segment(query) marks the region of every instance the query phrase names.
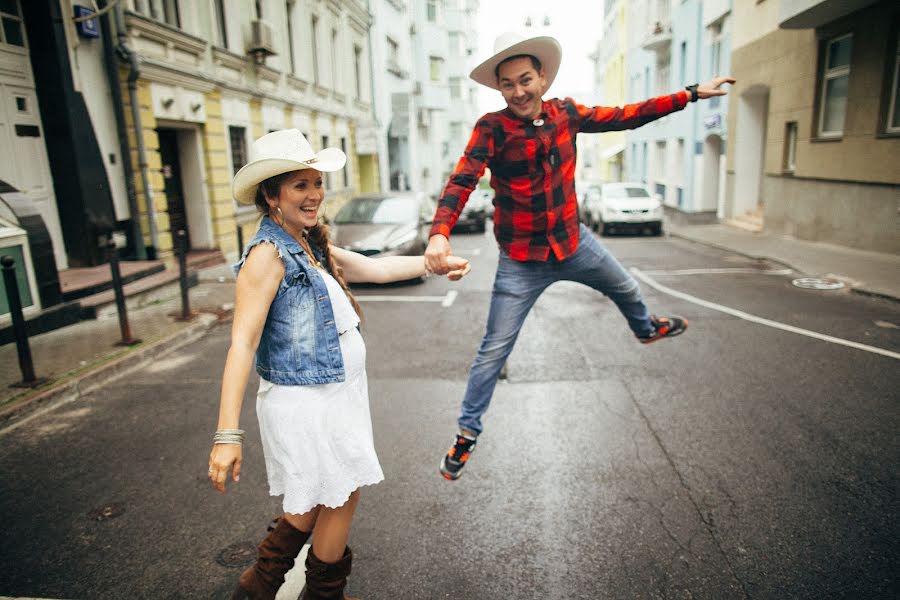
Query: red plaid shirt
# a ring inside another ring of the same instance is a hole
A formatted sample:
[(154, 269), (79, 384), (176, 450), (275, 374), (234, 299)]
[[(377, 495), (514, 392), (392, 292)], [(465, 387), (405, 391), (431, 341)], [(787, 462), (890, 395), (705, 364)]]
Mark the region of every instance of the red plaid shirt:
[(491, 186), (495, 192), (494, 232), (499, 245), (514, 259), (524, 261), (546, 261), (551, 249), (558, 260), (562, 260), (573, 254), (579, 243), (577, 204), (574, 184), (576, 160), (576, 134), (632, 129), (685, 107), (691, 98), (688, 91), (681, 92), (619, 107), (589, 107), (578, 104), (570, 98), (543, 101), (540, 125), (518, 118), (508, 109), (486, 114), (478, 122), (465, 151), (442, 194), (433, 222), (431, 235), (442, 234), (448, 237), (472, 191), (487, 166), (491, 171)]

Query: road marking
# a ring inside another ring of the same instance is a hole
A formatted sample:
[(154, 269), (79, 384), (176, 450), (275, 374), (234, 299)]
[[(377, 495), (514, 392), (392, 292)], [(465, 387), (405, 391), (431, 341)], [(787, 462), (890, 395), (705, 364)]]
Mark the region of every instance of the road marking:
[(763, 270), (751, 268), (717, 268), (713, 269), (691, 269), (669, 270), (652, 270), (642, 271), (647, 275), (689, 275), (712, 274), (750, 274), (773, 275), (788, 275), (794, 272), (790, 269), (777, 269)]
[(302, 592), (305, 585), (305, 563), (306, 557), (311, 545), (305, 543), (295, 560), (294, 567), (287, 572), (285, 576), (285, 581), (276, 594), (275, 600), (298, 600)]
[(824, 341), (857, 349), (881, 355), (900, 360), (900, 353), (839, 338), (792, 326), (760, 317), (738, 310), (701, 299), (691, 295), (672, 289), (660, 284), (637, 268), (631, 268), (632, 273), (641, 280), (659, 291), (681, 299), (710, 309), (728, 314), (744, 320), (786, 331), (810, 337)]
[(451, 306), (458, 295), (458, 291), (449, 291), (445, 296), (410, 296), (370, 295), (353, 295), (357, 300), (371, 302), (428, 302), (441, 303), (442, 307), (446, 308)]

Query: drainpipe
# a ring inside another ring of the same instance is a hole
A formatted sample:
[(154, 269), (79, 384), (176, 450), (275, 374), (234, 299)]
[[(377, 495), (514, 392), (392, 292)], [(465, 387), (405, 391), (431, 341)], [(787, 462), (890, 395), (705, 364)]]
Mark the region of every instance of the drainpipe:
[[(129, 210), (131, 217), (131, 224), (128, 236), (136, 259), (141, 260), (146, 259), (146, 251), (140, 226), (139, 214), (134, 183), (134, 171), (131, 163), (124, 114), (124, 107), (114, 54), (112, 38), (110, 27), (111, 23), (108, 13), (104, 13), (101, 17), (103, 24), (101, 28), (103, 37), (104, 59), (108, 83), (112, 93), (115, 116), (119, 140), (120, 154), (125, 180)], [(106, 0), (99, 0), (98, 5), (101, 10), (107, 6)]]
[(140, 111), (137, 94), (137, 81), (140, 77), (139, 56), (125, 44), (126, 36), (121, 5), (116, 5), (116, 25), (119, 41), (116, 51), (120, 59), (129, 63), (130, 69), (128, 79), (129, 98), (135, 131), (142, 188), (144, 193), (147, 208), (151, 239), (151, 245), (146, 248), (146, 257), (151, 260), (156, 260), (159, 241), (155, 207), (153, 201), (153, 194), (149, 179), (148, 165), (140, 116)]

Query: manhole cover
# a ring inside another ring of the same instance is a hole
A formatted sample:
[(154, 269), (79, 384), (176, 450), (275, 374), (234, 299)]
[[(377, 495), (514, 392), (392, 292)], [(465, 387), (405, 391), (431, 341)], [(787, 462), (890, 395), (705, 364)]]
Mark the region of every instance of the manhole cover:
[(800, 278), (792, 280), (792, 284), (797, 287), (806, 289), (825, 290), (832, 290), (844, 288), (844, 283), (838, 280), (826, 278), (818, 278), (812, 277), (810, 278)]
[(231, 568), (242, 567), (249, 564), (255, 560), (257, 552), (256, 545), (248, 541), (244, 541), (230, 545), (220, 552), (216, 560), (220, 565)]
[(124, 513), (125, 508), (123, 503), (113, 503), (94, 509), (89, 512), (89, 519), (96, 521), (101, 521), (117, 517)]

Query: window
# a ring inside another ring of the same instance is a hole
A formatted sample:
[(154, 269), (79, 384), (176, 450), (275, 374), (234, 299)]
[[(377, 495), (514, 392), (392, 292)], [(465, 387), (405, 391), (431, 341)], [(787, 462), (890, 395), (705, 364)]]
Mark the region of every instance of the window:
[(670, 67), (671, 57), (667, 54), (662, 54), (659, 57), (656, 67), (656, 77), (655, 86), (657, 95), (661, 95), (669, 93), (670, 89)]
[(450, 97), (453, 99), (458, 99), (462, 97), (462, 79), (458, 77), (449, 77)]
[(0, 42), (7, 44), (21, 47), (25, 47), (22, 18), (18, 6), (17, 0), (6, 0), (0, 3), (0, 21), (2, 21), (2, 29), (0, 29)]
[(316, 85), (320, 83), (319, 63), (318, 49), (319, 45), (319, 21), (317, 16), (313, 15), (311, 19), (311, 37), (312, 51), (313, 81)]
[(156, 20), (161, 21), (173, 27), (180, 28), (180, 19), (177, 0), (144, 0), (135, 3), (135, 11)]
[(433, 23), (437, 22), (437, 0), (427, 0), (426, 4), (427, 10), (427, 18), (428, 22)]
[(682, 42), (680, 46), (679, 65), (679, 77), (678, 82), (682, 84), (686, 81), (686, 72), (687, 50), (687, 42)]
[(440, 81), (442, 68), (443, 59), (436, 57), (431, 56), (430, 59), (430, 81)]
[(843, 132), (846, 111), (852, 48), (852, 35), (848, 34), (827, 41), (825, 47), (825, 58), (823, 62), (822, 81), (822, 87), (820, 93), (818, 132), (821, 137), (840, 137)]
[(218, 40), (220, 47), (227, 48), (228, 46), (227, 30), (225, 16), (224, 0), (215, 0), (214, 5), (215, 17), (217, 26)]
[(895, 40), (894, 56), (890, 92), (888, 96), (889, 102), (885, 125), (885, 131), (889, 133), (900, 133), (900, 33)]
[(361, 71), (362, 67), (362, 62), (361, 58), (362, 54), (362, 50), (360, 46), (354, 45), (354, 75), (355, 97), (360, 100), (362, 99), (362, 80), (361, 82), (362, 75)]
[(452, 56), (460, 56), (463, 54), (462, 47), (462, 39), (460, 34), (456, 32), (450, 32), (449, 35), (449, 51)]
[[(343, 187), (346, 188), (350, 186), (349, 180), (349, 176), (348, 165), (345, 163), (345, 167), (341, 170), (343, 178)], [(347, 155), (347, 145), (345, 137), (341, 137), (340, 142), (340, 146), (345, 155)], [(349, 154), (348, 156), (348, 163), (349, 161)]]
[(711, 77), (717, 77), (721, 71), (721, 58), (722, 36), (722, 23), (720, 22), (710, 26), (711, 43), (710, 44), (710, 53)]
[(230, 140), (233, 174), (237, 173), (239, 169), (247, 163), (246, 128), (237, 126), (229, 126), (229, 140)]
[(287, 32), (289, 73), (292, 75), (296, 73), (296, 69), (295, 60), (293, 23), (295, 4), (294, 0), (289, 0), (286, 2), (287, 22)]
[(784, 173), (794, 173), (796, 162), (797, 128), (797, 122), (793, 121), (785, 123), (785, 134), (784, 141), (783, 162), (782, 167)]
[(338, 80), (339, 82), (339, 72), (338, 68), (339, 52), (338, 33), (337, 29), (332, 29), (331, 36), (331, 60), (332, 82), (332, 89), (337, 90), (339, 89)]
[[(323, 178), (326, 189), (326, 191), (330, 190), (332, 186), (332, 177), (331, 172), (323, 172)], [(321, 137), (321, 149), (329, 148), (329, 138), (326, 134)]]

